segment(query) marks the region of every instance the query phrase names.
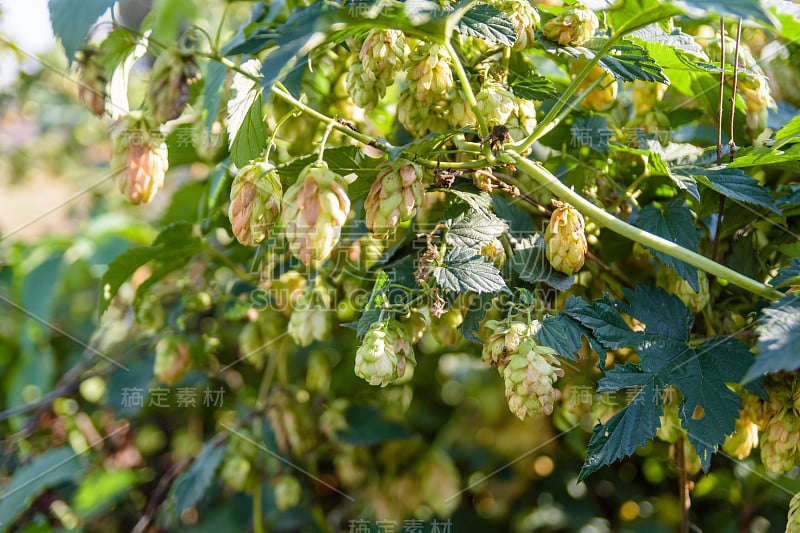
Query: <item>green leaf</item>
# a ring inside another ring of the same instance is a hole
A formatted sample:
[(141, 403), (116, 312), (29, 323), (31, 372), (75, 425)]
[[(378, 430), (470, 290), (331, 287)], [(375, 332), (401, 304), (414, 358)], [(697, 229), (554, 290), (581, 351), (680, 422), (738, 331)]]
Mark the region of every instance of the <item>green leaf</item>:
[(712, 169), (702, 169), (702, 173), (694, 176), (700, 183), (725, 196), (753, 206), (764, 208), (781, 216), (782, 212), (776, 205), (768, 189), (762, 186), (753, 178), (740, 169), (726, 168), (716, 168)]
[(262, 107), (261, 94), (257, 93), (239, 128), (236, 133), (230, 148), (231, 152), (231, 159), (233, 163), (240, 167), (245, 165), (250, 161), (259, 157), (265, 148), (267, 135), (266, 126), (262, 114)]
[(33, 502), (38, 496), (48, 489), (74, 480), (83, 472), (84, 466), (75, 452), (69, 447), (60, 447), (45, 452), (35, 457), (30, 464), (21, 467), (16, 470), (7, 485), (0, 489), (0, 532), (8, 531), (10, 527), (17, 519)]
[(624, 289), (623, 292), (629, 304), (617, 301), (614, 305), (619, 311), (635, 318), (644, 325), (647, 336), (651, 337), (655, 335), (685, 343), (689, 341), (689, 334), (694, 318), (692, 312), (676, 296), (666, 293), (663, 289), (650, 285), (637, 285), (634, 290)]
[(614, 34), (619, 35), (628, 33), (651, 24), (663, 21), (671, 17), (682, 14), (682, 10), (675, 3), (656, 0), (626, 0), (608, 12), (611, 25), (614, 30)]
[(226, 445), (214, 446), (213, 441), (208, 441), (187, 470), (175, 479), (170, 488), (162, 513), (168, 523), (177, 523), (182, 512), (200, 502), (206, 492), (213, 482), (215, 474), (225, 455)]
[(371, 446), (393, 440), (401, 440), (410, 438), (415, 435), (405, 426), (399, 423), (383, 419), (379, 410), (374, 407), (362, 404), (356, 404), (349, 407), (345, 413), (346, 419), (349, 427), (344, 430), (337, 431), (336, 436), (341, 442), (357, 446)]
[(623, 318), (618, 314), (612, 301), (605, 295), (602, 299), (596, 300), (592, 305), (578, 298), (572, 298), (568, 300), (569, 305), (563, 312), (591, 331), (593, 335), (603, 347), (611, 350), (636, 345), (639, 341), (638, 335), (632, 331)]
[(737, 152), (735, 160), (727, 165), (727, 169), (753, 167), (753, 166), (776, 165), (786, 163), (791, 163), (800, 160), (800, 143), (794, 143), (779, 149), (774, 149), (765, 145), (763, 146), (757, 146), (747, 147)]
[(81, 47), (89, 34), (92, 27), (100, 16), (115, 4), (115, 0), (49, 0), (48, 4), (53, 32), (61, 41), (66, 53), (68, 61), (71, 65), (75, 54)]
[(450, 250), (445, 257), (444, 266), (434, 268), (432, 273), (435, 280), (444, 289), (457, 293), (463, 293), (470, 291), (480, 294), (497, 292), (506, 288), (505, 282), (499, 271), (485, 258), (477, 254), (472, 248), (458, 247)]
[(228, 71), (227, 67), (218, 61), (207, 61), (203, 78), (203, 86), (202, 97), (205, 115), (204, 121), (207, 131), (211, 130), (213, 124), (217, 119), (223, 91)]
[(696, 42), (692, 36), (676, 29), (668, 33), (657, 24), (651, 24), (629, 34), (627, 39), (644, 47), (652, 58), (664, 69), (671, 69), (705, 71), (696, 61), (710, 61), (700, 45)]
[(792, 137), (800, 135), (800, 114), (798, 114), (785, 125), (780, 129), (776, 132), (775, 137), (776, 140)]
[(455, 28), (460, 33), (467, 36), (479, 38), (491, 43), (498, 43), (510, 47), (516, 42), (517, 34), (514, 25), (503, 12), (491, 5), (483, 3), (477, 3), (462, 16)]
[(371, 325), (389, 317), (390, 312), (383, 308), (382, 304), (386, 301), (384, 294), (384, 289), (390, 279), (385, 272), (380, 272), (374, 284), (363, 312), (355, 326), (358, 338), (363, 338), (367, 333)]
[(488, 311), (492, 304), (493, 299), (493, 295), (488, 293), (484, 293), (473, 298), (470, 307), (467, 311), (461, 324), (459, 330), (466, 340), (479, 344), (483, 344), (483, 341), (474, 335), (479, 329)]
[(545, 100), (557, 98), (559, 94), (553, 82), (546, 77), (531, 71), (520, 76), (516, 73), (512, 73), (510, 84), (511, 89), (516, 97), (528, 100)]
[(492, 205), (494, 212), (508, 224), (510, 233), (519, 238), (533, 233), (535, 229), (535, 225), (531, 216), (528, 212), (513, 201), (508, 199), (504, 195), (494, 194), (491, 198)]
[(792, 258), (790, 266), (781, 269), (775, 277), (769, 282), (773, 287), (780, 288), (788, 287), (792, 285), (800, 285), (800, 256)]
[[(683, 200), (672, 200), (663, 207), (663, 209), (651, 204), (641, 210), (635, 225), (640, 228), (664, 238), (692, 251), (696, 252), (698, 248), (698, 239), (691, 211)], [(695, 292), (699, 291), (699, 282), (697, 268), (675, 258), (668, 254), (648, 248), (656, 258), (687, 281)]]
[(104, 470), (89, 475), (81, 484), (73, 499), (73, 507), (76, 514), (83, 519), (91, 517), (108, 510), (113, 505), (124, 497), (138, 482), (138, 475), (132, 470)]
[(759, 336), (756, 346), (760, 350), (755, 362), (745, 375), (743, 381), (748, 382), (758, 379), (764, 374), (783, 370), (788, 371), (793, 371), (800, 368), (800, 320), (800, 293), (792, 293), (782, 298), (763, 310), (756, 331)]
[(560, 291), (566, 291), (574, 282), (574, 277), (560, 272), (553, 269), (546, 256), (546, 244), (541, 233), (537, 232), (531, 237), (519, 241), (510, 262), (512, 269), (519, 274), (521, 279), (530, 283), (543, 282)]
[(624, 40), (614, 46), (610, 52), (602, 57), (599, 64), (608, 70), (615, 78), (625, 81), (632, 81), (639, 80), (653, 82), (670, 83), (661, 68), (649, 54), (645, 48), (628, 40)]
[[(583, 345), (582, 339), (585, 335), (589, 339), (593, 338), (591, 332), (566, 314), (560, 313), (556, 315), (548, 315), (543, 318), (539, 329), (534, 336), (538, 343), (552, 348), (559, 356), (571, 360), (576, 360)], [(600, 353), (604, 354), (605, 350), (600, 347)]]
[(444, 221), (447, 228), (445, 238), (448, 245), (457, 247), (478, 248), (491, 242), (503, 233), (508, 230), (508, 225), (501, 219), (486, 210), (472, 208), (452, 219)]
[(691, 8), (702, 10), (704, 15), (710, 12), (737, 18), (752, 19), (765, 23), (770, 26), (774, 26), (772, 17), (765, 10), (759, 0), (727, 0), (723, 3), (716, 0), (682, 0), (682, 3)]
[[(101, 280), (98, 307), (98, 316), (102, 316), (124, 282), (131, 277), (138, 268), (151, 261), (163, 264), (173, 265), (185, 263), (202, 248), (201, 241), (193, 235), (192, 225), (184, 222), (179, 222), (168, 226), (159, 234), (152, 246), (131, 248), (116, 257), (109, 265)], [(163, 270), (157, 267), (153, 272), (164, 275)]]

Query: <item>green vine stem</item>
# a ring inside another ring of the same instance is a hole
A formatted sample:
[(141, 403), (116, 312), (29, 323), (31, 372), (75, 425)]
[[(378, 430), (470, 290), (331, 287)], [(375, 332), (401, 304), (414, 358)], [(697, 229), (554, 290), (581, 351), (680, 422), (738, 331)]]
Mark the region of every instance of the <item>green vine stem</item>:
[(486, 121), (478, 107), (476, 98), (470, 84), (469, 78), (455, 50), (449, 40), (444, 43), (445, 49), (452, 61), (453, 67), (460, 82), (462, 90), (464, 91), (467, 102), (475, 115), (478, 122), (479, 130), (481, 137), (488, 135), (488, 127)]
[(735, 285), (752, 293), (770, 300), (775, 300), (783, 296), (780, 292), (763, 283), (759, 282), (730, 269), (710, 259), (668, 240), (628, 224), (595, 205), (565, 185), (541, 165), (513, 152), (500, 153), (500, 159), (514, 164), (518, 170), (528, 175), (560, 199), (571, 204), (584, 214), (593, 219), (597, 224), (643, 245), (672, 256), (719, 278), (724, 279)]

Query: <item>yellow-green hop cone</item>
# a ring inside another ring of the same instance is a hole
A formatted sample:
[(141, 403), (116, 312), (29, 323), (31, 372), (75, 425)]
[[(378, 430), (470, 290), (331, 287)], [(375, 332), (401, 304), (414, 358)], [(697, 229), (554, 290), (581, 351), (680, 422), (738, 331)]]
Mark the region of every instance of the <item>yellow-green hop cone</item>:
[(315, 340), (324, 340), (329, 336), (332, 326), (332, 318), (331, 299), (328, 286), (321, 281), (318, 276), (313, 287), (307, 290), (297, 301), (291, 316), (288, 327), (288, 332), (296, 344), (304, 347), (309, 345)]
[(94, 48), (84, 48), (77, 53), (77, 61), (79, 68), (79, 78), (78, 95), (81, 102), (97, 117), (101, 117), (105, 110), (106, 90), (107, 80), (105, 76), (104, 69), (98, 60), (100, 53), (98, 49)]
[(555, 201), (556, 208), (553, 212), (544, 237), (546, 244), (546, 255), (553, 268), (566, 274), (571, 275), (578, 271), (583, 266), (586, 252), (588, 248), (585, 235), (585, 225), (583, 217), (580, 212), (570, 205)]
[(284, 511), (299, 504), (302, 498), (302, 488), (299, 481), (295, 477), (288, 475), (283, 475), (273, 482), (273, 487), (275, 498), (275, 504), (278, 510)]
[(758, 445), (758, 427), (749, 419), (743, 416), (736, 420), (735, 429), (733, 433), (725, 438), (722, 448), (725, 453), (741, 460), (749, 456), (753, 448)]
[(190, 97), (189, 91), (190, 85), (199, 78), (199, 72), (192, 54), (181, 50), (177, 47), (172, 47), (163, 51), (158, 57), (154, 63), (146, 96), (147, 106), (155, 123), (160, 124), (176, 118), (182, 113)]
[(488, 3), (493, 5), (503, 12), (513, 24), (517, 37), (512, 47), (513, 50), (517, 51), (532, 47), (536, 42), (536, 38), (535, 31), (540, 23), (540, 17), (538, 12), (531, 4), (528, 0), (494, 0)]
[(454, 93), (454, 97), (449, 102), (449, 109), (446, 115), (449, 121), (451, 128), (458, 129), (467, 126), (471, 126), (477, 124), (477, 119), (472, 108), (467, 101), (464, 93), (459, 90)]
[(518, 142), (522, 141), (530, 135), (537, 125), (536, 110), (533, 102), (526, 99), (516, 98), (516, 107), (509, 118), (508, 122), (505, 124), (508, 128), (508, 132), (513, 141)]
[(551, 414), (556, 400), (555, 382), (563, 373), (555, 356), (555, 351), (548, 347), (538, 345), (532, 336), (521, 342), (516, 351), (509, 357), (508, 362), (503, 371), (505, 393), (509, 408), (516, 416), (522, 420), (537, 414)]
[(492, 81), (486, 81), (483, 86), (476, 96), (477, 106), (480, 112), (485, 118), (488, 126), (505, 125), (517, 109), (517, 99), (511, 91), (500, 84)]
[(248, 488), (248, 483), (252, 466), (249, 460), (237, 454), (226, 456), (220, 471), (220, 474), (224, 482), (232, 489), (238, 491), (242, 491)]
[(510, 357), (516, 353), (521, 343), (531, 337), (532, 333), (531, 324), (518, 321), (512, 321), (507, 324), (503, 322), (493, 320), (486, 323), (487, 327), (493, 332), (484, 344), (482, 352), (482, 360), (488, 365), (497, 367), (501, 375)]
[(189, 347), (179, 335), (170, 333), (166, 335), (159, 340), (155, 348), (154, 374), (161, 383), (168, 385), (173, 385), (179, 382), (185, 375), (191, 361), (191, 355)]
[(402, 324), (394, 320), (373, 323), (356, 352), (355, 365), (355, 374), (374, 386), (384, 386), (395, 383), (401, 383), (410, 380), (413, 374), (416, 361), (410, 340)]
[(768, 109), (776, 109), (776, 103), (772, 95), (768, 80), (766, 76), (762, 74), (744, 72), (740, 72), (738, 88), (742, 97), (745, 101), (746, 113), (746, 122), (749, 130), (755, 133), (759, 133), (765, 129), (767, 124)]
[(339, 239), (341, 228), (345, 222), (349, 213), (351, 204), (347, 192), (348, 181), (354, 179), (354, 174), (343, 177), (329, 169), (324, 162), (317, 162), (309, 165), (302, 170), (295, 184), (288, 188), (283, 199), (281, 220), (291, 253), (305, 265), (315, 265), (328, 258)]
[(451, 497), (459, 492), (461, 488), (459, 471), (449, 454), (437, 449), (433, 449), (422, 458), (415, 469), (416, 479), (420, 480), (421, 486), (421, 503), (430, 508), (438, 517), (448, 517), (457, 509), (460, 503), (460, 499)]
[(167, 146), (159, 130), (151, 125), (140, 113), (134, 112), (122, 119), (113, 127), (112, 136), (113, 149), (112, 164), (113, 171), (118, 173), (118, 182), (121, 192), (134, 204), (149, 203), (164, 185), (165, 175), (168, 168), (168, 153)]
[(599, 20), (592, 10), (577, 3), (575, 6), (564, 9), (559, 15), (551, 19), (544, 24), (542, 31), (544, 37), (561, 45), (565, 45), (580, 46), (593, 37), (596, 32), (599, 28)]
[(688, 282), (672, 270), (667, 268), (663, 268), (658, 273), (657, 280), (662, 287), (666, 289), (669, 293), (676, 295), (692, 312), (696, 314), (702, 311), (708, 304), (710, 299), (708, 276), (702, 271), (698, 271), (698, 279), (700, 288), (698, 292), (694, 291)]
[[(430, 108), (416, 99), (408, 87), (400, 96), (397, 108), (397, 120), (413, 137), (420, 138), (432, 132), (448, 130), (451, 126), (451, 120), (448, 116), (442, 114), (442, 110), (438, 108)], [(455, 127), (462, 127), (460, 124)]]
[(241, 244), (247, 246), (254, 246), (263, 241), (271, 232), (280, 215), (282, 191), (281, 183), (276, 170), (269, 163), (258, 162), (245, 165), (237, 172), (231, 187), (230, 196), (229, 217), (234, 235)]
[(357, 61), (351, 66), (346, 77), (346, 90), (356, 105), (369, 111), (375, 107), (379, 100), (385, 96), (387, 87), (393, 83), (396, 75), (402, 67), (407, 51), (404, 34), (398, 30), (371, 30), (366, 37), (358, 55)]
[(418, 45), (410, 55), (406, 68), (407, 76), (406, 80), (410, 91), (416, 100), (424, 105), (429, 106), (441, 100), (445, 99), (448, 91), (454, 88), (454, 80), (448, 56), (443, 46), (433, 43)]
[(800, 533), (800, 493), (796, 493), (792, 498), (789, 505), (789, 509), (787, 519), (787, 525), (784, 533)]
[(800, 438), (800, 420), (791, 410), (784, 409), (774, 415), (764, 429), (761, 435), (761, 461), (769, 471), (780, 474), (786, 473), (794, 467), (800, 457), (798, 450), (798, 442)]
[(424, 192), (421, 167), (404, 159), (400, 159), (395, 162), (386, 162), (381, 165), (377, 178), (371, 187), (365, 202), (366, 224), (376, 237), (386, 238), (390, 235), (397, 225), (412, 218), (416, 213), (416, 207), (421, 203)]
[(679, 410), (677, 404), (670, 403), (663, 406), (663, 413), (660, 417), (660, 425), (657, 431), (656, 436), (661, 440), (668, 443), (674, 444), (684, 433), (679, 415)]
[[(610, 74), (600, 65), (594, 65), (578, 87), (578, 91), (582, 93), (595, 83), (598, 79), (602, 80), (582, 99), (581, 103), (584, 108), (599, 112), (604, 110), (611, 106), (616, 100), (618, 88), (618, 84)], [(573, 79), (581, 72), (589, 62), (584, 58), (579, 58), (570, 65), (570, 72)]]

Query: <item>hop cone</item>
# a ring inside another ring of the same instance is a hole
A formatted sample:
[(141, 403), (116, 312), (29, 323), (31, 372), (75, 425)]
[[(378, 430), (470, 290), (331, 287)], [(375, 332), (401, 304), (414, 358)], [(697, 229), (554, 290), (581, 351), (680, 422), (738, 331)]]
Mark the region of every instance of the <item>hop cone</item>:
[[(603, 111), (616, 101), (618, 85), (611, 76), (607, 74), (606, 70), (599, 65), (594, 65), (579, 86), (579, 91), (585, 91), (600, 78), (602, 80), (584, 98), (581, 103), (584, 108), (596, 111)], [(581, 58), (572, 63), (570, 70), (573, 77), (577, 76), (588, 63), (588, 60)]]
[(450, 101), (447, 115), (451, 128), (457, 129), (476, 124), (477, 119), (471, 107), (462, 92), (459, 90), (454, 93), (455, 96)]
[(193, 56), (175, 47), (167, 49), (159, 55), (153, 66), (151, 77), (146, 96), (147, 106), (155, 123), (160, 124), (179, 117), (189, 100), (189, 85), (199, 78), (199, 72)]
[(516, 142), (521, 141), (529, 136), (537, 126), (536, 111), (533, 101), (516, 98), (516, 108), (509, 118), (509, 121), (505, 124), (512, 139)]
[(151, 127), (149, 123), (138, 114), (131, 114), (117, 123), (112, 135), (113, 147), (112, 168), (119, 172), (118, 181), (121, 192), (127, 196), (132, 203), (137, 204), (150, 202), (164, 185), (165, 174), (168, 168), (168, 159), (167, 146), (158, 130)]
[(105, 76), (103, 67), (98, 60), (100, 52), (96, 49), (90, 48), (86, 48), (78, 52), (77, 61), (80, 69), (78, 95), (80, 100), (95, 116), (100, 117), (103, 115), (105, 109), (106, 89), (107, 80)]
[(486, 364), (497, 366), (499, 371), (502, 373), (506, 366), (510, 357), (516, 353), (521, 343), (531, 337), (532, 333), (530, 324), (518, 321), (512, 321), (506, 326), (502, 322), (494, 321), (489, 321), (486, 326), (494, 331), (484, 344), (482, 354), (482, 359)]
[(483, 86), (476, 96), (477, 106), (482, 115), (486, 118), (487, 123), (490, 127), (497, 125), (505, 125), (509, 120), (512, 115), (517, 109), (517, 99), (511, 91), (496, 82), (486, 81)]
[(792, 498), (790, 502), (785, 533), (800, 533), (800, 493), (796, 493)]
[(422, 458), (415, 469), (417, 474), (416, 479), (420, 480), (422, 503), (431, 509), (438, 517), (449, 517), (460, 504), (458, 498), (451, 498), (452, 495), (457, 494), (461, 487), (459, 470), (449, 455), (443, 451), (434, 448)]
[(540, 17), (538, 12), (531, 4), (528, 0), (500, 0), (490, 2), (507, 16), (514, 26), (517, 36), (512, 49), (518, 51), (528, 48), (535, 44), (536, 40), (535, 31), (540, 22)]
[(232, 489), (238, 491), (242, 491), (247, 488), (252, 465), (249, 460), (237, 454), (227, 456), (224, 461), (221, 469), (220, 474), (224, 482)]
[(347, 91), (356, 105), (369, 111), (374, 108), (378, 101), (385, 96), (387, 87), (392, 84), (396, 75), (401, 68), (407, 51), (404, 35), (400, 30), (371, 30), (367, 36), (360, 50), (357, 61), (350, 67), (346, 79), (346, 85)]
[(168, 334), (158, 341), (155, 348), (156, 355), (154, 365), (154, 374), (160, 382), (169, 385), (173, 385), (179, 382), (185, 375), (191, 360), (191, 356), (189, 346), (185, 343), (181, 337), (175, 334)]
[(758, 427), (750, 419), (742, 414), (736, 421), (735, 429), (733, 433), (726, 437), (722, 447), (724, 452), (741, 460), (749, 456), (753, 448), (758, 445)]
[(417, 206), (421, 202), (424, 191), (424, 187), (421, 181), (422, 171), (419, 166), (403, 159), (399, 159), (395, 163), (385, 162), (382, 167), (365, 200), (366, 222), (367, 227), (378, 237), (386, 238), (399, 223), (409, 220), (415, 215)]
[(275, 498), (275, 504), (278, 510), (284, 511), (299, 504), (302, 498), (302, 488), (299, 481), (295, 477), (288, 475), (282, 475), (274, 482), (273, 487)]
[(790, 410), (784, 409), (774, 415), (766, 426), (761, 436), (761, 460), (765, 467), (772, 472), (781, 474), (789, 471), (796, 465), (799, 457), (798, 450), (798, 440), (800, 440), (800, 419)]
[(558, 377), (563, 376), (563, 370), (557, 367), (559, 363), (555, 358), (555, 351), (548, 347), (539, 345), (531, 336), (521, 342), (516, 351), (509, 357), (508, 362), (503, 371), (506, 398), (511, 411), (522, 420), (530, 416), (538, 414), (552, 414), (556, 396), (553, 386)]
[(572, 206), (557, 201), (557, 208), (553, 212), (548, 226), (545, 232), (546, 255), (554, 269), (569, 275), (573, 274), (583, 266), (587, 245), (584, 229), (584, 220), (582, 215)]
[[(438, 106), (430, 108), (426, 105), (418, 101), (411, 91), (409, 86), (400, 96), (397, 109), (397, 118), (401, 125), (414, 137), (420, 138), (431, 132), (449, 129), (451, 125), (451, 120), (454, 115), (450, 114)], [(458, 124), (458, 127), (465, 124)]]
[(282, 216), (281, 221), (292, 253), (305, 265), (315, 264), (328, 258), (339, 239), (340, 231), (350, 211), (350, 200), (347, 194), (347, 181), (350, 177), (343, 177), (330, 170), (323, 161), (311, 164), (301, 171), (296, 183), (287, 190), (283, 199)]
[(270, 233), (280, 214), (282, 189), (279, 177), (273, 167), (266, 163), (258, 162), (249, 164), (241, 168), (236, 175), (231, 186), (230, 197), (229, 217), (234, 235), (241, 244), (247, 246), (255, 246), (266, 238)]
[(389, 384), (403, 382), (412, 378), (416, 362), (411, 344), (407, 334), (401, 324), (394, 320), (389, 320), (372, 324), (356, 353), (355, 368), (355, 374), (373, 385), (385, 386)]
[(416, 100), (425, 106), (430, 106), (435, 103), (446, 98), (447, 92), (454, 88), (454, 80), (446, 52), (440, 44), (419, 44), (410, 55), (406, 70), (408, 87)]
[(317, 277), (314, 287), (306, 291), (298, 300), (292, 313), (288, 327), (288, 333), (299, 346), (308, 346), (315, 340), (323, 340), (327, 338), (331, 329), (331, 319), (330, 296), (328, 292), (328, 287)]
[(658, 278), (664, 288), (670, 293), (675, 295), (689, 308), (696, 314), (703, 310), (709, 302), (710, 296), (708, 278), (704, 272), (698, 270), (698, 278), (700, 287), (699, 292), (695, 292), (686, 280), (670, 269), (664, 268), (659, 271)]
[(583, 44), (591, 38), (599, 28), (599, 20), (590, 8), (577, 4), (575, 6), (564, 9), (558, 16), (546, 22), (542, 29), (543, 35), (549, 40), (554, 41), (561, 45), (579, 46)]
[(660, 425), (657, 431), (657, 437), (665, 442), (674, 444), (684, 433), (680, 419), (678, 405), (674, 403), (665, 403), (663, 407), (663, 413), (660, 417)]

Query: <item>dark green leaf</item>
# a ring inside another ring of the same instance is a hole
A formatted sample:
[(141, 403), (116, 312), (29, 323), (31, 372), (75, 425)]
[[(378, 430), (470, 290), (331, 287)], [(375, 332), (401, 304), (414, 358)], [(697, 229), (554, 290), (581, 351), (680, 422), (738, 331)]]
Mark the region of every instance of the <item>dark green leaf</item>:
[(482, 340), (474, 335), (479, 330), (488, 310), (492, 305), (493, 295), (485, 293), (474, 297), (468, 310), (459, 328), (459, 330), (465, 339), (475, 343), (482, 344)]
[(35, 457), (30, 464), (21, 467), (16, 470), (7, 485), (0, 489), (0, 532), (6, 532), (22, 513), (28, 509), (35, 499), (47, 489), (75, 479), (82, 473), (84, 466), (75, 452), (69, 447), (61, 447), (46, 451)]
[(530, 214), (524, 209), (504, 196), (497, 194), (491, 195), (493, 210), (498, 216), (506, 221), (512, 234), (516, 237), (520, 238), (534, 232), (535, 226)]
[(413, 437), (413, 433), (405, 426), (399, 423), (382, 419), (380, 411), (373, 407), (361, 404), (349, 406), (345, 414), (349, 428), (336, 433), (337, 439), (345, 443), (357, 446), (370, 446), (393, 440), (400, 440)]
[(531, 71), (521, 76), (513, 76), (510, 82), (510, 86), (515, 96), (529, 100), (546, 100), (558, 97), (558, 92), (554, 84), (546, 77)]
[(48, 4), (53, 32), (60, 39), (65, 50), (69, 64), (73, 59), (75, 54), (81, 47), (89, 34), (90, 30), (97, 20), (106, 10), (114, 5), (115, 0), (49, 0)]
[(261, 95), (258, 93), (244, 117), (240, 127), (236, 132), (231, 145), (231, 159), (233, 163), (240, 167), (245, 165), (251, 160), (258, 158), (261, 154), (265, 147), (267, 134), (266, 127), (262, 114), (262, 106)]
[[(764, 208), (777, 214), (783, 215), (767, 189), (763, 187), (753, 178), (740, 169), (730, 168), (716, 168), (714, 169), (700, 169), (701, 173), (695, 174), (696, 179), (702, 184), (727, 197), (754, 206)], [(698, 172), (697, 167), (694, 172)]]
[(794, 257), (791, 261), (791, 266), (781, 269), (775, 277), (769, 282), (773, 287), (780, 288), (787, 288), (792, 285), (800, 285), (800, 257)]
[(649, 54), (645, 48), (629, 41), (625, 40), (613, 46), (611, 52), (602, 57), (599, 64), (605, 68), (617, 79), (628, 81), (639, 80), (653, 82), (669, 83), (661, 68)]
[(480, 210), (472, 208), (452, 219), (448, 219), (445, 223), (448, 229), (445, 235), (446, 242), (452, 246), (459, 247), (478, 248), (491, 242), (503, 233), (508, 230), (507, 224), (501, 219), (486, 210)]
[[(691, 211), (687, 205), (681, 200), (672, 200), (661, 209), (651, 204), (642, 209), (635, 223), (636, 226), (649, 232), (655, 234), (692, 251), (697, 252), (698, 240)], [(690, 284), (693, 290), (699, 291), (699, 284), (697, 268), (674, 258), (670, 255), (662, 252), (650, 249), (651, 253), (665, 265), (673, 270)]]
[(576, 320), (582, 325), (592, 331), (593, 335), (606, 349), (615, 349), (637, 345), (640, 339), (638, 335), (634, 333), (616, 310), (614, 304), (607, 295), (591, 304), (577, 298), (569, 298), (567, 307), (564, 311), (567, 315)]
[[(591, 331), (581, 325), (575, 320), (562, 312), (557, 315), (548, 315), (542, 320), (540, 329), (536, 332), (535, 337), (537, 343), (551, 347), (560, 357), (575, 361), (578, 357), (578, 352), (583, 346), (582, 337), (586, 336), (588, 340), (593, 338)], [(602, 346), (598, 346), (600, 355), (604, 355), (605, 351)], [(604, 357), (599, 357), (603, 361)]]
[(204, 124), (209, 132), (213, 124), (217, 119), (220, 104), (228, 71), (227, 67), (218, 61), (208, 61), (206, 65), (203, 81), (203, 88), (202, 97), (204, 105)]
[(747, 372), (744, 378), (745, 382), (753, 381), (766, 373), (776, 372), (781, 370), (792, 371), (800, 367), (800, 308), (800, 294), (792, 293), (782, 298), (762, 311), (759, 325), (756, 330), (759, 336), (757, 344), (759, 352), (755, 362)]
[(456, 26), (456, 31), (467, 36), (480, 38), (491, 43), (497, 43), (511, 47), (516, 40), (517, 34), (514, 25), (505, 14), (495, 7), (484, 3), (478, 3), (465, 13)]
[(181, 513), (200, 502), (202, 498), (214, 480), (216, 471), (225, 456), (226, 446), (216, 446), (210, 441), (205, 443), (202, 450), (195, 458), (191, 466), (173, 482), (165, 502), (164, 514), (167, 522), (176, 523), (179, 519)]
[(624, 289), (625, 296), (629, 303), (615, 302), (615, 306), (619, 311), (635, 318), (644, 325), (647, 335), (656, 335), (686, 343), (689, 339), (689, 332), (694, 320), (692, 312), (682, 303), (678, 297), (669, 294), (662, 289), (651, 285), (637, 285), (634, 290)]
[(614, 9), (608, 11), (611, 25), (616, 35), (625, 34), (646, 26), (650, 24), (664, 21), (669, 18), (681, 14), (682, 10), (673, 2), (662, 2), (658, 0), (626, 0), (616, 5)]
[(768, 25), (773, 26), (773, 19), (764, 9), (759, 0), (728, 0), (721, 2), (714, 0), (682, 0), (682, 3), (692, 8), (701, 9), (704, 15), (709, 12), (738, 18), (751, 19), (766, 23)]
[(776, 132), (775, 137), (776, 140), (792, 137), (800, 135), (800, 114), (798, 114), (779, 130)]
[(562, 273), (553, 269), (546, 256), (546, 245), (541, 233), (536, 233), (532, 237), (521, 240), (515, 250), (510, 263), (514, 271), (518, 273), (521, 279), (530, 283), (543, 282), (560, 291), (566, 291), (574, 282), (574, 277)]
[(383, 293), (385, 287), (388, 281), (388, 275), (384, 272), (380, 272), (374, 284), (363, 312), (361, 316), (355, 325), (358, 337), (361, 338), (365, 336), (372, 324), (388, 318), (389, 312), (385, 310), (382, 306), (386, 299)]
[(765, 145), (763, 146), (757, 146), (747, 147), (737, 152), (735, 160), (727, 165), (727, 169), (753, 167), (753, 166), (776, 165), (787, 163), (791, 163), (800, 160), (800, 143), (796, 142), (780, 149), (774, 149)]
[(470, 291), (480, 294), (497, 292), (506, 288), (505, 282), (497, 269), (486, 259), (477, 254), (472, 248), (458, 247), (450, 250), (445, 257), (445, 265), (433, 269), (433, 277), (442, 288), (457, 293), (463, 293)]

